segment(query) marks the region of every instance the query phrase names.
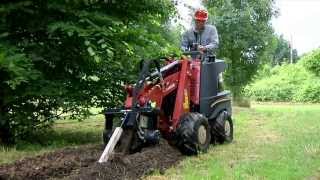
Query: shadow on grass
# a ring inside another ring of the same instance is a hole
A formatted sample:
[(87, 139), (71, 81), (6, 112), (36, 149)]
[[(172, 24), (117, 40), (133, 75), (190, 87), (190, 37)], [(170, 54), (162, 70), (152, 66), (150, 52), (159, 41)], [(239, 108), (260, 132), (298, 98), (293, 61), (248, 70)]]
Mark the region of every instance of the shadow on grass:
[(38, 132), (28, 136), (28, 137), (23, 138), (26, 140), (19, 140), (15, 146), (16, 151), (17, 150), (36, 150), (43, 149), (60, 148), (68, 146), (73, 146), (87, 144), (100, 143), (102, 139), (101, 136), (101, 130), (95, 130), (97, 131), (89, 130), (84, 130), (78, 129), (80, 130), (49, 130), (42, 132)]

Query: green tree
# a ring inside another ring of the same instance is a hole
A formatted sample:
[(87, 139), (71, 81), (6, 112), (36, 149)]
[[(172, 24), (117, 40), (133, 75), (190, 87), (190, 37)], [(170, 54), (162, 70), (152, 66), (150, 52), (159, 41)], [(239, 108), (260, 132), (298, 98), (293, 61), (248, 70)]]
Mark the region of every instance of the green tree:
[(298, 50), (297, 49), (293, 49), (292, 52), (293, 59), (293, 63), (297, 63), (299, 59)]
[[(284, 63), (291, 63), (290, 60), (291, 57), (290, 52), (290, 42), (285, 39), (284, 39), (283, 35), (277, 36), (278, 35), (274, 35), (274, 39), (276, 44), (276, 47), (272, 53), (273, 55), (273, 60), (272, 64), (275, 65), (280, 65)], [(298, 59), (298, 54), (296, 49), (293, 49), (292, 52), (292, 57), (293, 63), (296, 63)]]
[(276, 44), (277, 44), (276, 48), (274, 52), (273, 63), (273, 65), (280, 65), (284, 63), (290, 63), (290, 45), (288, 41), (283, 38), (283, 35), (282, 35), (278, 37), (277, 36), (273, 37), (276, 39)]
[(73, 117), (78, 118), (89, 114), (89, 107), (101, 107), (118, 105), (123, 97), (121, 85), (132, 78), (134, 66), (139, 59), (157, 56), (172, 51), (173, 47), (170, 32), (167, 23), (170, 18), (175, 12), (174, 7), (170, 0), (130, 0), (124, 1), (110, 0), (5, 0), (0, 3), (0, 108), (0, 141), (11, 142), (16, 138), (29, 133), (36, 129), (49, 126), (60, 114), (69, 112)]
[(273, 32), (270, 21), (275, 12), (273, 8), (273, 0), (209, 0), (206, 4), (209, 10), (211, 17), (211, 22), (216, 25), (219, 32), (220, 40), (220, 44), (218, 56), (225, 59), (228, 64), (228, 68), (225, 74), (225, 80), (227, 85), (232, 91), (235, 98), (241, 96), (242, 90), (245, 85), (248, 84), (263, 61), (267, 61), (267, 54), (265, 53), (272, 40)]

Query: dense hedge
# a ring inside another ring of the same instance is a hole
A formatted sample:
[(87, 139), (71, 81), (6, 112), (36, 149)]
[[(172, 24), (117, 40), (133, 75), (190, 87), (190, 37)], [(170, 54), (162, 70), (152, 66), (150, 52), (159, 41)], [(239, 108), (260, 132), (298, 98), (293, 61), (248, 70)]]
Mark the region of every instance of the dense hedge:
[(310, 53), (301, 58), (298, 64), (286, 64), (281, 66), (277, 66), (273, 68), (266, 66), (261, 69), (256, 77), (256, 80), (245, 88), (244, 91), (246, 96), (250, 97), (254, 100), (261, 101), (274, 101), (297, 102), (309, 102), (316, 103), (320, 102), (320, 77), (315, 75), (318, 75), (320, 71), (318, 70), (320, 66), (315, 65), (320, 62), (320, 55), (320, 50), (317, 50)]

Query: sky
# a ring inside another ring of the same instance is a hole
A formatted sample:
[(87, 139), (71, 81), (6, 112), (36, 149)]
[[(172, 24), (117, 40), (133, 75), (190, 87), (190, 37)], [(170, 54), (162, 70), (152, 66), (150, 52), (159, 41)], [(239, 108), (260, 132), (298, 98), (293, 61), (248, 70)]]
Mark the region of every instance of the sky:
[[(285, 39), (292, 42), (293, 48), (297, 49), (299, 55), (320, 47), (320, 0), (275, 0), (276, 4), (275, 5), (279, 10), (280, 13), (278, 17), (272, 19), (272, 24), (275, 31), (278, 35), (283, 35)], [(201, 0), (177, 0), (178, 4), (177, 8), (180, 14), (184, 20), (180, 23), (186, 27), (190, 27), (192, 16), (185, 5), (190, 6), (196, 9), (202, 7)]]
[(192, 15), (193, 15), (190, 11), (189, 6), (194, 9), (204, 8), (203, 7), (202, 3), (201, 5), (201, 0), (176, 0), (178, 4), (176, 7), (177, 7), (179, 15), (181, 16), (182, 20), (183, 21), (179, 20), (179, 23), (183, 25), (186, 29), (190, 28), (190, 25), (192, 21)]
[(272, 24), (277, 34), (283, 34), (285, 39), (292, 41), (293, 48), (297, 49), (299, 55), (320, 47), (320, 0), (276, 0), (276, 5), (280, 11), (280, 15), (272, 20)]

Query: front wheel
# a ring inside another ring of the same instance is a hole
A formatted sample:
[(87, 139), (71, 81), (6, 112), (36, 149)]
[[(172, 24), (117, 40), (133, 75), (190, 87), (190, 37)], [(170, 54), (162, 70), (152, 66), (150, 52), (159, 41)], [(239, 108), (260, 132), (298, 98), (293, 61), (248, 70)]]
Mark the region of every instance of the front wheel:
[(200, 152), (206, 152), (209, 146), (211, 140), (210, 127), (207, 118), (205, 118), (202, 114), (198, 113), (188, 113), (181, 117), (180, 122), (180, 124), (177, 130), (177, 138), (178, 143), (177, 145), (180, 150), (183, 154), (192, 155), (198, 154)]
[(231, 116), (225, 111), (224, 111), (220, 113), (214, 121), (210, 122), (211, 126), (211, 133), (214, 138), (215, 141), (221, 144), (227, 142), (225, 143), (229, 143), (232, 142), (233, 138), (233, 122)]

